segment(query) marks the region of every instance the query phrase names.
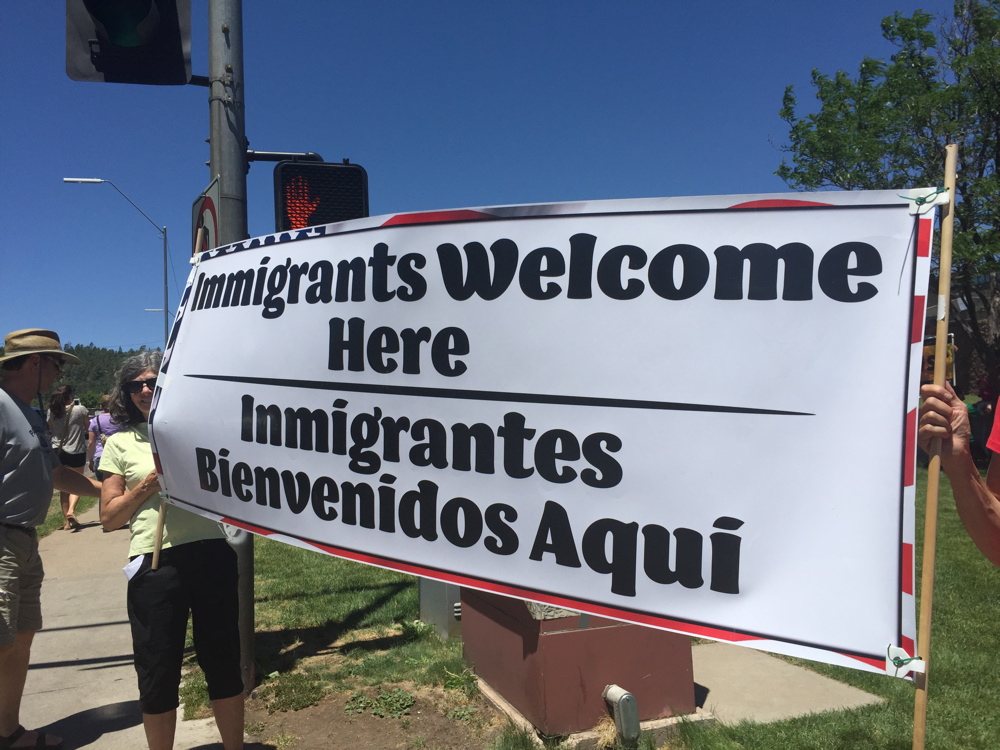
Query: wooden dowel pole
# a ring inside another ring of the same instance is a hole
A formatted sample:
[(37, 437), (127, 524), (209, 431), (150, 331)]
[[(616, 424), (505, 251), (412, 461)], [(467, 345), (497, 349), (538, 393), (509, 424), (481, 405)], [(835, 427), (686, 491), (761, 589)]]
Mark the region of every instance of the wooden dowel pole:
[[(916, 673), (916, 685), (912, 750), (924, 750), (926, 737), (927, 693), (930, 671), (931, 630), (940, 480), (941, 439), (932, 441), (927, 484), (921, 579), (921, 593), (918, 626), (917, 654), (925, 663), (924, 673)], [(941, 219), (941, 239), (939, 255), (939, 276), (935, 349), (934, 380), (935, 385), (944, 385), (946, 374), (949, 315), (957, 158), (957, 144), (947, 144), (946, 151), (944, 186), (948, 192), (948, 202)]]
[(166, 507), (165, 500), (161, 498), (159, 506), (157, 525), (155, 533), (155, 537), (153, 555), (151, 566), (152, 570), (158, 570), (159, 559), (162, 546), (162, 541)]
[(192, 255), (196, 255), (201, 252), (200, 248), (204, 240), (205, 230), (204, 226), (199, 226), (197, 230), (195, 241), (193, 248)]

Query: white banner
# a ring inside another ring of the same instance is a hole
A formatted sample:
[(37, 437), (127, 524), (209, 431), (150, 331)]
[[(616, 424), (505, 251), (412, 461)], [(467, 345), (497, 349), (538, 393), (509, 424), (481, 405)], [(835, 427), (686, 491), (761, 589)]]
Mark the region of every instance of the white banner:
[(168, 500), (206, 515), (325, 552), (451, 582), (683, 632), (878, 671), (891, 645), (912, 654), (913, 422), (925, 306), (914, 290), (926, 290), (932, 209), (913, 211), (924, 191), (660, 199), (487, 208), (366, 219), (252, 240), (202, 254), (196, 262), (175, 325), (154, 405), (152, 433)]

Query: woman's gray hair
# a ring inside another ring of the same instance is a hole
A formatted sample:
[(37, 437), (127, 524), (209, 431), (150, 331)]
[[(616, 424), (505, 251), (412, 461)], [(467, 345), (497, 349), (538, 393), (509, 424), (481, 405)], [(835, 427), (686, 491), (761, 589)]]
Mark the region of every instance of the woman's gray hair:
[(124, 383), (134, 380), (144, 371), (151, 370), (158, 374), (162, 356), (160, 351), (146, 351), (129, 358), (124, 363), (116, 375), (115, 383), (111, 391), (108, 409), (114, 422), (129, 427), (145, 422), (146, 418), (133, 403), (131, 397), (124, 389)]

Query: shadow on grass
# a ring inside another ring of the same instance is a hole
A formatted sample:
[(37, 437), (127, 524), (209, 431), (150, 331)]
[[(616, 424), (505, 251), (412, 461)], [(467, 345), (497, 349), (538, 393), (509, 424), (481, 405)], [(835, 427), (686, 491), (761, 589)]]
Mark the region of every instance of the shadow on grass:
[(345, 596), (353, 594), (366, 594), (381, 588), (392, 587), (394, 592), (386, 601), (404, 590), (413, 586), (411, 582), (403, 583), (396, 583), (375, 584), (374, 586), (362, 585), (343, 587), (334, 587), (306, 592), (291, 592), (284, 594), (255, 595), (255, 601), (258, 605), (266, 603), (273, 603), (287, 601), (294, 601), (307, 596), (311, 598), (321, 598), (327, 596)]
[[(259, 685), (261, 676), (277, 671), (284, 672), (292, 670), (299, 661), (326, 651), (330, 645), (347, 633), (362, 627), (370, 615), (380, 609), (412, 585), (406, 581), (378, 586), (382, 591), (363, 606), (353, 611), (341, 621), (331, 621), (317, 626), (256, 633), (257, 660), (260, 667), (257, 671)], [(399, 636), (382, 638), (367, 642), (354, 642), (350, 646), (373, 650), (389, 648), (406, 640), (407, 636)], [(349, 589), (357, 591), (372, 590), (363, 588)]]
[(351, 641), (345, 643), (340, 646), (340, 651), (346, 655), (356, 652), (370, 653), (387, 650), (398, 646), (413, 640), (414, 635), (407, 633), (402, 633), (395, 635), (372, 639)]

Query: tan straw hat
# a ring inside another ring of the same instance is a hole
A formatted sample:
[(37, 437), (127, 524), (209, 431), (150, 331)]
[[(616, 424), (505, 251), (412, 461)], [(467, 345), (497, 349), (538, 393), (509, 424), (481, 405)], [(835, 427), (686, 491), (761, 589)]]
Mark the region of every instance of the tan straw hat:
[(42, 329), (23, 329), (7, 334), (4, 341), (4, 354), (0, 358), (0, 362), (17, 357), (35, 354), (49, 354), (58, 356), (63, 363), (82, 364), (76, 356), (63, 352), (59, 336), (54, 331)]

